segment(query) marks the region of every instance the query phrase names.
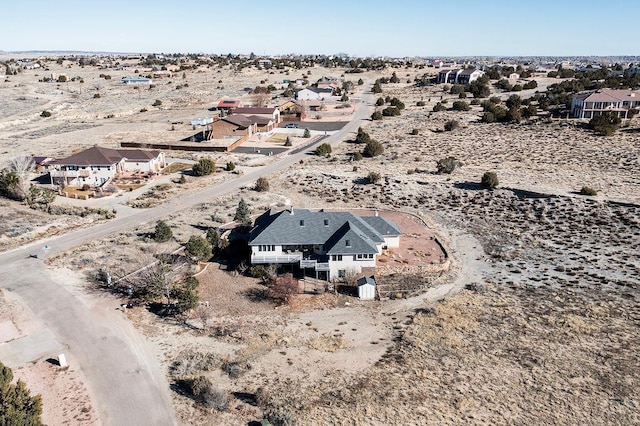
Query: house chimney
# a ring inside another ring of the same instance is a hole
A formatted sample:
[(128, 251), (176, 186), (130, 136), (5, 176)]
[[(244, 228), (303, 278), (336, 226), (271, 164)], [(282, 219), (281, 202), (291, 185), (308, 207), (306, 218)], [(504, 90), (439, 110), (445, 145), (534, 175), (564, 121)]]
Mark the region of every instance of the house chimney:
[(294, 213), (293, 209), (293, 205), (291, 205), (290, 208), (290, 215), (293, 215)]
[(375, 210), (374, 211), (374, 216), (377, 217), (379, 216), (379, 213), (377, 209)]

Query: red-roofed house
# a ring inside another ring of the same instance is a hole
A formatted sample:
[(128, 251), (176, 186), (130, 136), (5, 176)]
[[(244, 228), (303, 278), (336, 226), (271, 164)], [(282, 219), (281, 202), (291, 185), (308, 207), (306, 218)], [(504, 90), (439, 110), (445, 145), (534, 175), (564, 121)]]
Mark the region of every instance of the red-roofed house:
[(127, 171), (140, 171), (156, 173), (163, 169), (166, 165), (164, 153), (156, 151), (113, 149), (95, 146), (65, 158), (49, 162), (51, 184), (63, 184), (67, 186), (81, 186), (87, 184), (93, 186), (102, 186), (120, 173)]
[(589, 119), (607, 112), (614, 112), (621, 118), (627, 118), (630, 109), (634, 108), (636, 109), (640, 108), (640, 91), (628, 89), (608, 89), (604, 88), (596, 91), (587, 92), (575, 94), (572, 99), (571, 110), (571, 116), (574, 118), (582, 118)]

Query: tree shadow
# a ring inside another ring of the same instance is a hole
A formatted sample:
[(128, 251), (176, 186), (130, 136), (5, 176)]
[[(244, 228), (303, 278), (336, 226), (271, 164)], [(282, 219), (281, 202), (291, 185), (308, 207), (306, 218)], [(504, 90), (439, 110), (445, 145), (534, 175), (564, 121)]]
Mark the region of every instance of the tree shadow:
[(478, 191), (486, 189), (479, 183), (474, 182), (470, 182), (466, 181), (468, 182), (461, 182), (454, 184), (454, 187), (458, 189), (462, 189), (472, 191)]
[(261, 303), (269, 301), (269, 289), (265, 287), (263, 288), (250, 288), (244, 291), (243, 294), (249, 301), (256, 303)]
[(232, 395), (239, 400), (247, 404), (254, 406), (258, 406), (257, 402), (256, 395), (252, 393), (242, 392), (233, 392)]
[(340, 284), (336, 285), (336, 291), (337, 293), (345, 295), (354, 297), (358, 297), (358, 287), (356, 286), (344, 284)]

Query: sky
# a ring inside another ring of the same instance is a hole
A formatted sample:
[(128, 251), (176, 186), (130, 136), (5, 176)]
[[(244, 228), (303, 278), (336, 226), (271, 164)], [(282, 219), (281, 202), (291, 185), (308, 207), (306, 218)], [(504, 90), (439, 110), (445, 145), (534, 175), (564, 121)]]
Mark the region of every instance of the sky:
[(439, 0), (325, 0), (318, 2), (239, 0), (128, 0), (18, 0), (4, 2), (0, 10), (0, 51), (92, 51), (99, 52), (248, 54), (252, 52), (257, 55), (346, 53), (355, 56), (425, 57), (466, 56), (604, 56), (640, 55), (640, 43), (637, 37), (640, 0), (622, 0), (606, 2), (595, 0)]

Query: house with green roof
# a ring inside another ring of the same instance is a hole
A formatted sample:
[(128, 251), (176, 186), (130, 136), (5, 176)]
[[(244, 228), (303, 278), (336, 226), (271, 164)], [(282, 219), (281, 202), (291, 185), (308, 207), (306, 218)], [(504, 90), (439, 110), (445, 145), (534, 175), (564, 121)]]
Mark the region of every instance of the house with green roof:
[(344, 279), (348, 271), (362, 273), (362, 268), (375, 267), (377, 258), (385, 250), (399, 246), (401, 231), (394, 222), (375, 214), (371, 216), (362, 216), (347, 212), (314, 211), (294, 208), (280, 211), (269, 210), (257, 218), (251, 231), (248, 243), (251, 249), (251, 261), (252, 265), (263, 264), (292, 265), (307, 273), (312, 273), (317, 278), (330, 281)]

